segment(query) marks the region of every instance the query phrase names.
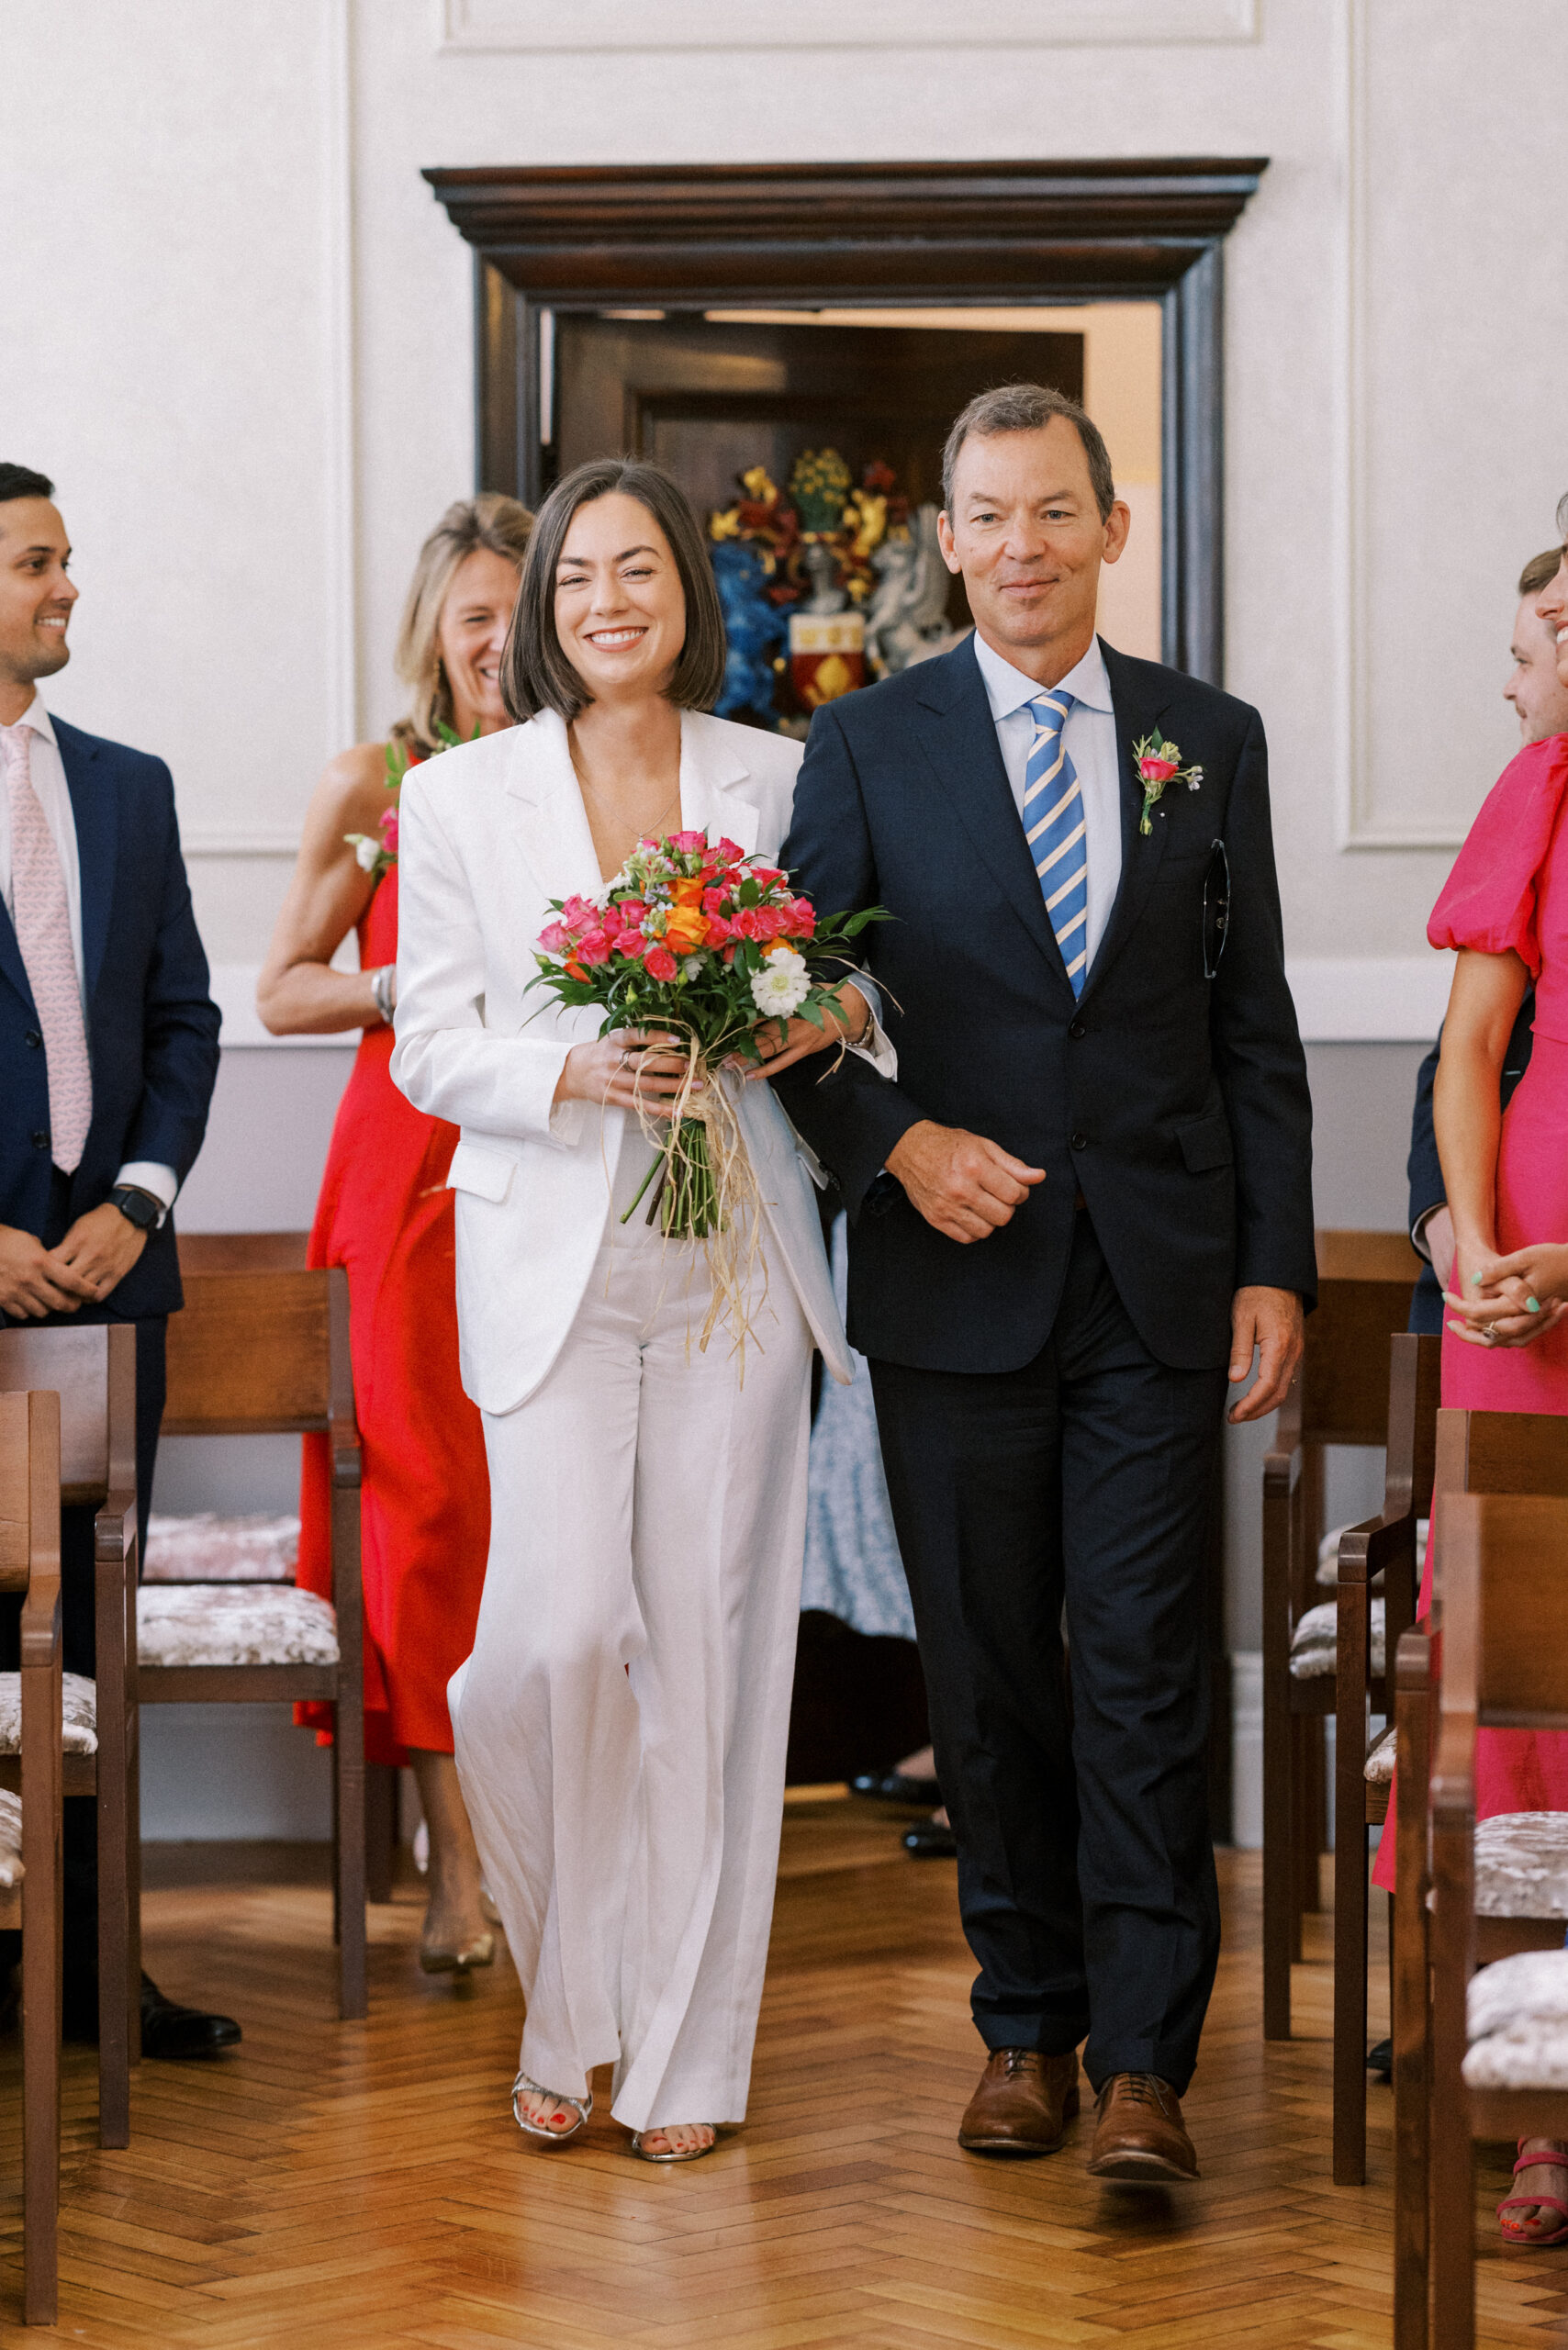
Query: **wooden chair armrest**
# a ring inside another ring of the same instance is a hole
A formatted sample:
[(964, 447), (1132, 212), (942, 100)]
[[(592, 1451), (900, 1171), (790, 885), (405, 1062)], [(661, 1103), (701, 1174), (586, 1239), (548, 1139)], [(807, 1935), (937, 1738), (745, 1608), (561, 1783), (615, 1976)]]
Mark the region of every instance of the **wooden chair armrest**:
[(1416, 1536), (1416, 1516), (1408, 1512), (1395, 1516), (1383, 1516), (1345, 1530), (1339, 1542), (1338, 1580), (1340, 1584), (1369, 1584), (1376, 1574), (1407, 1556), (1413, 1559)]
[(1439, 1830), (1472, 1830), (1474, 1817), (1474, 1770), (1476, 1724), (1473, 1717), (1449, 1715), (1439, 1718), (1431, 1772), (1431, 1807), (1434, 1836)]
[(138, 1528), (137, 1497), (133, 1489), (117, 1488), (110, 1491), (95, 1516), (95, 1557), (100, 1562), (124, 1558), (136, 1539)]
[(20, 1659), (23, 1669), (47, 1668), (55, 1664), (62, 1655), (62, 1618), (61, 1581), (58, 1573), (49, 1575), (33, 1573), (20, 1613)]
[(337, 1488), (358, 1488), (362, 1482), (362, 1443), (357, 1427), (352, 1421), (346, 1424), (333, 1421), (329, 1431), (332, 1470), (332, 1483)]
[(1298, 1440), (1285, 1448), (1269, 1450), (1264, 1459), (1263, 1488), (1265, 1498), (1286, 1499), (1294, 1494), (1304, 1472), (1304, 1449)]

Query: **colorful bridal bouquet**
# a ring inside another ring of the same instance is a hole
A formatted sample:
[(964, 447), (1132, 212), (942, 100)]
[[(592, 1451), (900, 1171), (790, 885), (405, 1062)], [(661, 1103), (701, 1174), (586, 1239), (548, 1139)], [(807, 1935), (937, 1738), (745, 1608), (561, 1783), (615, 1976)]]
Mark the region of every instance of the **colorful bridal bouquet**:
[(565, 1005), (601, 1009), (600, 1035), (625, 1029), (666, 1031), (681, 1039), (689, 1064), (667, 1125), (644, 1118), (644, 1129), (662, 1145), (644, 1190), (657, 1183), (647, 1213), (668, 1237), (709, 1241), (731, 1228), (736, 1209), (759, 1204), (734, 1113), (714, 1077), (725, 1059), (761, 1064), (760, 1036), (769, 1024), (800, 1016), (827, 1033), (835, 990), (856, 967), (848, 949), (868, 923), (888, 917), (880, 908), (821, 919), (809, 901), (792, 891), (787, 872), (699, 830), (642, 841), (619, 874), (596, 895), (550, 901), (558, 917), (538, 937), (536, 980)]

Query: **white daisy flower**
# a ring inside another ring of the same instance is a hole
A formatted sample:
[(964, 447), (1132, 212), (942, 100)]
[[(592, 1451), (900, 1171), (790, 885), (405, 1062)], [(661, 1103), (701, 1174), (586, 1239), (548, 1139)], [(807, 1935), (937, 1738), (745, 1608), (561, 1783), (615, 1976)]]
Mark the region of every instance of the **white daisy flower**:
[(806, 961), (799, 953), (779, 946), (767, 957), (763, 968), (752, 976), (750, 983), (753, 999), (760, 1013), (767, 1017), (789, 1018), (795, 1013), (810, 990), (811, 982)]

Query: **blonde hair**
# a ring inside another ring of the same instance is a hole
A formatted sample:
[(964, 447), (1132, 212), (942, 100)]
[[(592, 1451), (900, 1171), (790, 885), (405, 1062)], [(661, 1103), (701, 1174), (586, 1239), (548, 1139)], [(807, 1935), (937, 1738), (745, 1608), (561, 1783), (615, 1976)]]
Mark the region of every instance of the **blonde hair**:
[(514, 498), (495, 492), (451, 504), (421, 546), (398, 630), (395, 656), (397, 674), (411, 691), (409, 711), (390, 730), (391, 740), (415, 757), (428, 757), (442, 747), (441, 727), (454, 728), (454, 708), (440, 652), (439, 631), (442, 610), (455, 571), (471, 554), (486, 549), (511, 562), (521, 572), (533, 521), (532, 513)]

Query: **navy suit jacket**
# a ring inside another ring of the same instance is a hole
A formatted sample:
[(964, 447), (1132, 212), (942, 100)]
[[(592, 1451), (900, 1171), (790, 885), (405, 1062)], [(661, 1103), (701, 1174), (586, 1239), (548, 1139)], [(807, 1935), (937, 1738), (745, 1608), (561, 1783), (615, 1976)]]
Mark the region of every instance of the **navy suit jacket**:
[[(1441, 1032), (1419, 1069), (1407, 1165), (1409, 1191), (1408, 1225), (1412, 1233), (1423, 1216), (1446, 1203), (1446, 1189), (1435, 1137), (1433, 1093), (1441, 1045)], [(1526, 989), (1506, 1053), (1500, 1085), (1500, 1102), (1505, 1111), (1529, 1062), (1533, 1046), (1534, 985)], [(1407, 1328), (1419, 1335), (1441, 1336), (1444, 1317), (1441, 1291), (1430, 1262), (1424, 1265), (1413, 1295)]]
[[(1124, 857), (1119, 891), (1080, 1000), (1074, 1001), (1012, 796), (980, 670), (969, 640), (949, 654), (822, 708), (814, 717), (781, 862), (823, 913), (882, 903), (897, 917), (861, 934), (901, 1065), (896, 1083), (852, 1056), (825, 1076), (814, 1058), (773, 1080), (795, 1125), (838, 1182), (850, 1213), (849, 1334), (865, 1354), (913, 1367), (969, 1372), (1021, 1369), (1047, 1342), (1061, 1294), (1081, 1188), (1122, 1302), (1149, 1352), (1174, 1368), (1215, 1368), (1227, 1360), (1233, 1289), (1258, 1282), (1316, 1295), (1308, 1096), (1304, 1057), (1284, 972), (1261, 722), (1254, 711), (1197, 679), (1104, 648), (1121, 757)], [(938, 1234), (879, 1172), (902, 1132), (924, 1117), (984, 1135), (1047, 1176), (1005, 1227), (967, 1248)], [(1158, 725), (1204, 774), (1199, 791), (1168, 788), (1144, 836), (1132, 744)], [(1204, 977), (1205, 906), (1215, 885), (1216, 842), (1228, 858), (1230, 928), (1215, 979)]]
[[(200, 1150), (218, 1063), (219, 1013), (210, 998), (207, 963), (196, 925), (181, 853), (170, 771), (161, 760), (70, 726), (50, 713), (73, 807), (80, 867), (87, 1033), (93, 1073), (93, 1118), (82, 1158), (71, 1181), (72, 1218), (103, 1203), (122, 1164), (134, 1159), (167, 1164), (184, 1181)], [(46, 1057), (14, 927), (0, 905), (0, 1223), (43, 1236), (49, 1209), (51, 1167)], [(169, 1218), (104, 1305), (114, 1319), (167, 1315), (182, 1303), (173, 1218)]]

